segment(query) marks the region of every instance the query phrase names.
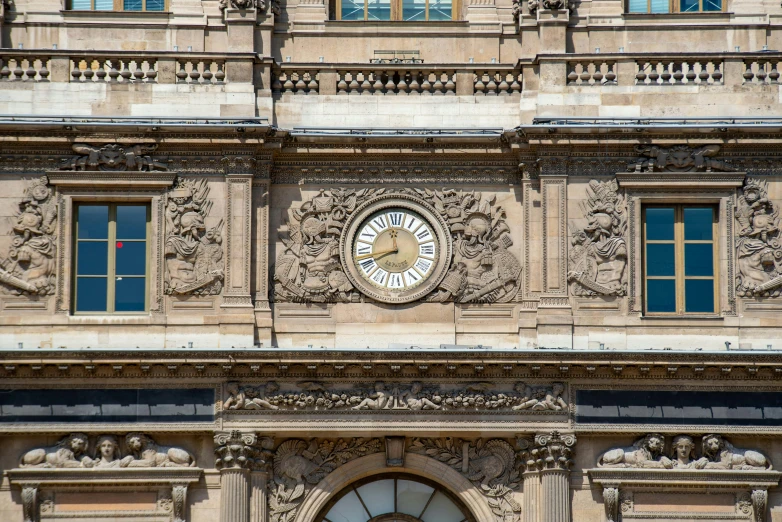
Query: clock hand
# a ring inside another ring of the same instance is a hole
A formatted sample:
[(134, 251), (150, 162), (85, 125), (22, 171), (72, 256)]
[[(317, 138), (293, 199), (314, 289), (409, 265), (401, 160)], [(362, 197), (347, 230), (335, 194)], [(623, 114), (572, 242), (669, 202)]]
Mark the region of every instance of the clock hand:
[(394, 248), (394, 249), (376, 252), (371, 253), (358, 256), (355, 257), (355, 260), (358, 261), (371, 257), (376, 257), (388, 254), (397, 252), (399, 248)]

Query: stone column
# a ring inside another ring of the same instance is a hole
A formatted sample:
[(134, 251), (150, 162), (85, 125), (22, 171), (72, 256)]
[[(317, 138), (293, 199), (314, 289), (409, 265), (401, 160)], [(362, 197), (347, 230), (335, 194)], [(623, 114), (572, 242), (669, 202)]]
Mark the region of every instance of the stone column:
[(250, 477), (253, 470), (265, 469), (265, 462), (259, 444), (259, 440), (255, 433), (244, 433), (237, 430), (230, 432), (221, 432), (214, 436), (216, 462), (215, 468), (221, 471), (221, 517), (219, 522), (249, 522), (251, 509), (250, 502)]
[(541, 520), (547, 522), (571, 522), (571, 510), (569, 484), (570, 468), (572, 464), (573, 448), (576, 442), (575, 434), (562, 435), (555, 431), (548, 434), (539, 434), (535, 437), (535, 441), (540, 459), (541, 504)]
[(523, 522), (538, 522), (541, 520), (540, 515), (540, 476), (537, 470), (528, 470), (522, 474), (523, 488)]
[(267, 489), (268, 473), (264, 471), (255, 471), (251, 473), (250, 522), (267, 522)]

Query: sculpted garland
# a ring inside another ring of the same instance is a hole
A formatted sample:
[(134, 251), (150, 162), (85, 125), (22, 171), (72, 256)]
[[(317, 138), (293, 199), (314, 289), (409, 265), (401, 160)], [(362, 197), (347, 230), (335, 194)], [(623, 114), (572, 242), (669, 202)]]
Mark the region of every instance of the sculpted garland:
[(512, 391), (497, 391), (492, 383), (470, 383), (461, 388), (447, 390), (438, 385), (425, 386), (418, 381), (408, 384), (376, 382), (372, 389), (358, 387), (346, 390), (331, 390), (328, 385), (316, 382), (300, 382), (295, 386), (303, 391), (280, 393), (280, 385), (271, 381), (261, 385), (243, 385), (234, 381), (226, 386), (228, 395), (223, 404), (224, 410), (233, 411), (242, 410), (329, 411), (347, 410), (364, 411), (392, 411), (397, 410), (420, 411), (483, 411), (494, 410), (542, 412), (554, 412), (567, 411), (568, 407), (564, 397), (565, 387), (563, 383), (531, 386), (522, 382), (515, 383)]
[(57, 207), (52, 191), (48, 185), (48, 178), (44, 176), (29, 183), (25, 191), (25, 196), (19, 203), (19, 208), (12, 220), (12, 237), (6, 258), (0, 257), (0, 280), (7, 292), (13, 295), (50, 295), (54, 293), (56, 280), (55, 272)]

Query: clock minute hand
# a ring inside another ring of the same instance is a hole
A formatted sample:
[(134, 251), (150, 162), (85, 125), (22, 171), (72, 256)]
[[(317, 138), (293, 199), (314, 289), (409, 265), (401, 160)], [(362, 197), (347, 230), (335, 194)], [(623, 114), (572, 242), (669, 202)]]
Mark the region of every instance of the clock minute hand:
[(371, 257), (377, 257), (379, 256), (397, 252), (399, 248), (394, 248), (394, 249), (376, 252), (374, 252), (367, 254), (362, 255), (355, 257), (355, 260), (358, 261)]

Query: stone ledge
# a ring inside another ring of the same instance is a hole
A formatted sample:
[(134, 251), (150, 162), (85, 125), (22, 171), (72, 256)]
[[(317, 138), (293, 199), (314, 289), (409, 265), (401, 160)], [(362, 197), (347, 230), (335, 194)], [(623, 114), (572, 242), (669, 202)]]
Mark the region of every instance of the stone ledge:
[(765, 488), (777, 486), (782, 477), (782, 473), (775, 471), (729, 470), (691, 470), (657, 469), (611, 468), (597, 468), (586, 470), (593, 483), (606, 487), (618, 487), (653, 488), (657, 490), (686, 488), (691, 489), (699, 487), (711, 489), (717, 487), (752, 488)]
[(141, 484), (148, 485), (185, 484), (198, 482), (203, 472), (202, 468), (179, 468), (167, 467), (165, 468), (139, 468), (131, 469), (127, 468), (113, 469), (75, 469), (17, 468), (6, 471), (10, 484), (23, 486), (30, 484), (44, 486), (71, 486), (75, 484), (108, 485), (124, 486)]

